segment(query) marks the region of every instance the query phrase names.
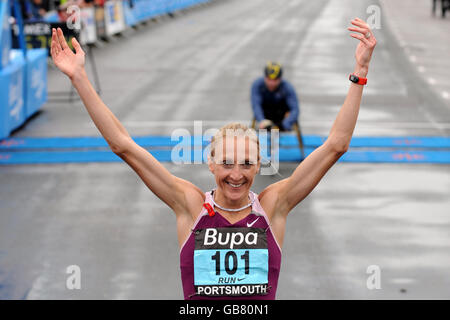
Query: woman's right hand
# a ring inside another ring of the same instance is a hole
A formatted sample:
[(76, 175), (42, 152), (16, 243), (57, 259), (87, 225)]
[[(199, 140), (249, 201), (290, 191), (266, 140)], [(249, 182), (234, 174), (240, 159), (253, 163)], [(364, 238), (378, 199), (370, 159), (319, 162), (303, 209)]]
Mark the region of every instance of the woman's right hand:
[(72, 44), (76, 52), (75, 54), (69, 47), (65, 40), (64, 35), (61, 29), (59, 27), (57, 30), (53, 28), (52, 31), (51, 54), (53, 60), (56, 66), (73, 81), (74, 77), (84, 72), (85, 58), (85, 54), (75, 37), (72, 40)]

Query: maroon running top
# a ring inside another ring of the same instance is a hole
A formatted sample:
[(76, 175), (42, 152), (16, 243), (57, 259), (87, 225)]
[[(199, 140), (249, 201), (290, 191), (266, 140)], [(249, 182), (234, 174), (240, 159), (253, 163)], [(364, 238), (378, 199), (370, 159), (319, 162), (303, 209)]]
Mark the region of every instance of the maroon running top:
[(181, 248), (180, 253), (180, 264), (183, 289), (185, 299), (275, 299), (277, 286), (281, 263), (281, 249), (273, 235), (268, 218), (259, 202), (257, 194), (250, 192), (250, 197), (254, 200), (251, 213), (236, 223), (232, 224), (219, 213), (213, 210), (213, 191), (205, 193), (206, 197), (204, 207), (195, 222), (191, 233)]

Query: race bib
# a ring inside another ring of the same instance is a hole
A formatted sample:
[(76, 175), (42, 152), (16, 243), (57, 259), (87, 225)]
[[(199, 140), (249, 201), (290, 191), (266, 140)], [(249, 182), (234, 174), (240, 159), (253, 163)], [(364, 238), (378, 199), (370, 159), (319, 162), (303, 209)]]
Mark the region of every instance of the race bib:
[(209, 296), (236, 296), (263, 295), (267, 294), (268, 280), (268, 254), (267, 237), (265, 229), (259, 228), (208, 228), (195, 231), (194, 270), (194, 284), (197, 294)]

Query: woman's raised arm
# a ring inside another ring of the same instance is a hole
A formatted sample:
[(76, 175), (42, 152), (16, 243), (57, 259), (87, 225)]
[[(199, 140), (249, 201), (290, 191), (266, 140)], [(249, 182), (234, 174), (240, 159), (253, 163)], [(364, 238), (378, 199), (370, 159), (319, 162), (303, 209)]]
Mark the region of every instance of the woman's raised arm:
[[(348, 149), (357, 120), (363, 91), (363, 85), (358, 84), (351, 82), (347, 96), (335, 120), (328, 137), (324, 144), (315, 150), (299, 165), (291, 176), (267, 187), (260, 195), (260, 199), (261, 203), (268, 214), (277, 215), (285, 218), (290, 210), (293, 208), (311, 192), (327, 172)], [(376, 40), (369, 27), (363, 20), (356, 18), (350, 22), (354, 26), (347, 29), (354, 32), (349, 35), (359, 40), (355, 55), (356, 65), (353, 73), (359, 77), (365, 78), (368, 72), (370, 60), (374, 49), (376, 45)]]
[(64, 37), (62, 29), (52, 29), (51, 55), (55, 64), (62, 72), (68, 76), (81, 98), (85, 107), (94, 123), (107, 142), (113, 152), (123, 159), (140, 177), (150, 190), (154, 193), (178, 214), (186, 213), (190, 215), (200, 212), (204, 195), (201, 190), (189, 182), (174, 176), (146, 150), (135, 143), (125, 128), (103, 102), (91, 84), (85, 71), (85, 55), (78, 41), (73, 37), (72, 42), (75, 53), (69, 48)]
[(72, 44), (76, 53), (71, 50), (65, 40), (62, 30), (59, 28), (52, 31), (51, 55), (55, 64), (64, 74), (68, 76), (81, 98), (89, 115), (98, 129), (109, 145), (113, 152), (120, 152), (127, 140), (131, 138), (126, 130), (103, 102), (100, 98), (88, 79), (84, 66), (85, 62), (85, 54), (77, 40), (72, 37)]

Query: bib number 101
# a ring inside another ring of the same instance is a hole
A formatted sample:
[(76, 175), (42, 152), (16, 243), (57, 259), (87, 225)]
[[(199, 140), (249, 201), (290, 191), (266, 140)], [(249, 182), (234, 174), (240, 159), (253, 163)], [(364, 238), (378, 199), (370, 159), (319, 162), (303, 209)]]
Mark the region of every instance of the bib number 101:
[[(238, 268), (238, 257), (234, 251), (229, 251), (225, 253), (224, 262), (225, 270), (227, 274), (231, 275), (235, 274)], [(221, 271), (220, 265), (221, 257), (221, 251), (217, 251), (211, 258), (215, 263), (216, 275), (220, 275)], [(245, 267), (245, 274), (249, 274), (249, 251), (245, 251), (245, 253), (240, 256), (240, 259), (244, 261)]]

